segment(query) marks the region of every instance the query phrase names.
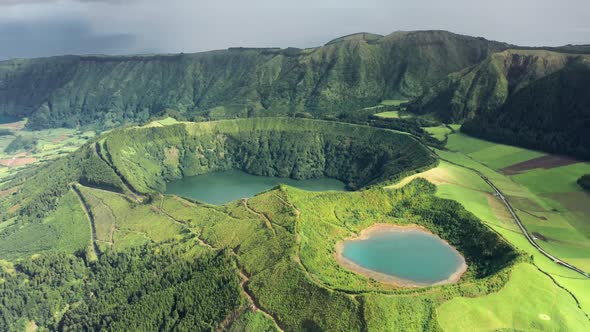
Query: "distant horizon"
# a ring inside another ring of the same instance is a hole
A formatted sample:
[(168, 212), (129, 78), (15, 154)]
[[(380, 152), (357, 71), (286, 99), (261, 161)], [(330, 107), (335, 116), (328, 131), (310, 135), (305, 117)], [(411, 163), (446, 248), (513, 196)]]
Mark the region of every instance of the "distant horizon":
[(89, 55), (93, 54), (116, 55), (193, 53), (237, 47), (294, 47), (301, 48), (318, 47), (335, 38), (363, 31), (384, 35), (397, 31), (441, 30), (529, 47), (551, 47), (588, 44), (590, 33), (590, 2), (582, 0), (567, 0), (557, 3), (551, 0), (499, 0), (493, 3), (475, 3), (465, 0), (450, 0), (443, 3), (433, 0), (398, 1), (394, 0), (304, 0), (278, 3), (270, 0), (257, 0), (246, 3), (238, 0), (227, 0), (219, 4), (201, 0), (170, 0), (165, 3), (155, 0), (0, 0), (0, 59), (44, 57), (62, 55)]
[(194, 54), (219, 51), (227, 50), (235, 48), (268, 49), (283, 49), (290, 48), (307, 49), (320, 48), (338, 39), (361, 34), (370, 34), (377, 35), (381, 37), (385, 37), (392, 34), (402, 32), (422, 32), (437, 31), (476, 38), (483, 38), (489, 41), (504, 43), (521, 48), (554, 48), (566, 46), (590, 46), (590, 42), (586, 43), (576, 44), (548, 45), (524, 45), (514, 44), (501, 40), (492, 39), (481, 36), (470, 35), (447, 30), (437, 29), (426, 29), (422, 30), (398, 30), (383, 34), (376, 33), (368, 31), (362, 31), (334, 37), (321, 44), (314, 46), (300, 47), (292, 45), (290, 46), (255, 46), (241, 45), (229, 46), (225, 48), (220, 48), (195, 51), (164, 52), (124, 53), (65, 53), (41, 56), (21, 57), (4, 58), (0, 57), (0, 61), (5, 61), (23, 59), (46, 58), (68, 56), (96, 56), (115, 57), (119, 56), (123, 57), (132, 56), (148, 56), (169, 55), (171, 56), (183, 54)]

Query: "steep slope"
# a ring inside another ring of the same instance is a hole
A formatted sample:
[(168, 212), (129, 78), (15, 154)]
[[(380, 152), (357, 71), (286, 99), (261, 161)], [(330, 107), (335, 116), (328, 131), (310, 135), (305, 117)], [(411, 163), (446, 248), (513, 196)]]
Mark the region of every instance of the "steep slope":
[(151, 126), (116, 130), (104, 136), (100, 141), (86, 145), (76, 152), (49, 164), (20, 173), (9, 181), (1, 185), (0, 190), (18, 187), (14, 194), (0, 197), (0, 220), (18, 218), (22, 223), (36, 222), (47, 216), (76, 182), (89, 186), (123, 192), (133, 191), (148, 195), (165, 189), (166, 182), (180, 177), (230, 169), (241, 169), (252, 174), (306, 179), (326, 176), (340, 179), (353, 189), (369, 186), (377, 181), (390, 180), (406, 173), (431, 166), (435, 161), (431, 154), (411, 136), (389, 130), (326, 121), (290, 118), (254, 118), (197, 123), (186, 122), (162, 127)]
[(532, 83), (511, 95), (503, 106), (493, 112), (481, 113), (472, 120), (465, 123), (463, 131), (472, 135), (496, 141), (557, 153), (568, 154), (590, 160), (590, 92), (590, 62), (586, 59), (582, 61), (576, 61), (553, 73)]
[(98, 125), (105, 128), (115, 127), (124, 123), (142, 121), (167, 110), (177, 112), (189, 118), (199, 115), (220, 118), (240, 116), (288, 114), (300, 111), (335, 114), (354, 110), (387, 98), (412, 97), (422, 94), (423, 89), (451, 73), (480, 62), (492, 53), (506, 49), (509, 45), (442, 31), (421, 31), (417, 32), (397, 32), (384, 37), (365, 33), (348, 36), (334, 40), (322, 47), (311, 49), (260, 49), (238, 48), (194, 54), (116, 57), (100, 56), (71, 56), (26, 60), (15, 60), (0, 62), (0, 114), (11, 114), (30, 117), (29, 128), (36, 128), (87, 125)]
[(509, 50), (492, 55), (480, 64), (452, 74), (431, 88), (423, 95), (409, 105), (408, 110), (420, 114), (432, 113), (445, 122), (466, 123), (463, 130), (472, 135), (503, 142), (555, 152), (571, 154), (586, 158), (590, 157), (590, 146), (586, 131), (590, 118), (590, 83), (588, 79), (590, 70), (590, 56), (573, 54), (559, 53), (541, 50)]

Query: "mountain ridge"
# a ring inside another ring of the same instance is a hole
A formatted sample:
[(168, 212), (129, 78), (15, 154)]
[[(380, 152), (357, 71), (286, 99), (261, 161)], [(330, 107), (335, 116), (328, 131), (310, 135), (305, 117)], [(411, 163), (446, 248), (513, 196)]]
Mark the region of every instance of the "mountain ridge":
[(69, 56), (0, 62), (0, 113), (30, 117), (29, 127), (33, 129), (95, 125), (111, 128), (127, 123), (144, 121), (166, 110), (172, 110), (185, 114), (189, 117), (204, 116), (211, 118), (238, 117), (264, 115), (287, 115), (305, 111), (314, 114), (338, 114), (373, 105), (384, 99), (417, 97), (427, 87), (450, 73), (479, 62), (492, 53), (505, 49), (506, 44), (439, 31), (424, 31), (383, 36), (378, 43), (368, 43), (363, 39), (353, 38), (311, 49), (229, 49), (190, 54), (135, 56)]
[(471, 135), (482, 138), (551, 152), (568, 154), (583, 158), (590, 159), (590, 139), (584, 129), (590, 122), (590, 103), (587, 96), (590, 92), (590, 82), (583, 78), (583, 73), (590, 74), (590, 56), (585, 54), (561, 53), (544, 50), (520, 50), (507, 50), (493, 54), (481, 63), (452, 74), (427, 90), (427, 92), (409, 104), (408, 111), (420, 114), (431, 114), (447, 123), (465, 123), (462, 130)]

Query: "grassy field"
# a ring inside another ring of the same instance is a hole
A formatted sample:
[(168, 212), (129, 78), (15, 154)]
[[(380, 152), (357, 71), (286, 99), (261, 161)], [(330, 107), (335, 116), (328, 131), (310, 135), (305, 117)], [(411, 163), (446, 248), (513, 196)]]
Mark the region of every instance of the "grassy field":
[(588, 327), (588, 319), (583, 312), (571, 306), (572, 296), (565, 291), (557, 287), (549, 277), (540, 273), (532, 264), (520, 264), (513, 270), (510, 280), (504, 288), (496, 293), (478, 298), (455, 298), (441, 305), (437, 310), (438, 319), (442, 328), (447, 331), (495, 331), (499, 330), (546, 331), (557, 331), (561, 330), (582, 331)]
[(405, 118), (413, 116), (409, 113), (405, 113), (405, 107), (399, 107), (400, 105), (408, 102), (408, 100), (396, 99), (390, 100), (383, 100), (380, 104), (370, 107), (364, 109), (373, 109), (382, 108), (387, 106), (394, 107), (394, 110), (389, 111), (385, 111), (374, 114), (375, 116), (383, 118)]
[[(35, 131), (25, 130), (26, 119), (17, 123), (7, 124), (0, 124), (0, 129), (9, 129), (13, 134), (5, 136), (0, 136), (0, 180), (14, 174), (20, 169), (39, 163), (42, 163), (65, 155), (76, 150), (85, 143), (97, 134), (93, 131), (82, 131), (75, 129), (58, 128)], [(18, 136), (33, 139), (36, 143), (33, 149), (25, 151), (16, 151), (12, 153), (7, 153), (4, 149)]]
[(384, 112), (376, 113), (375, 116), (383, 118), (400, 118), (404, 117), (400, 115), (400, 111), (388, 111)]
[(424, 128), (429, 134), (440, 141), (444, 141), (448, 138), (447, 137), (452, 131), (451, 129), (443, 125), (435, 127), (428, 127)]
[(543, 153), (522, 148), (494, 143), (471, 137), (458, 132), (449, 136), (446, 148), (452, 151), (459, 152), (468, 156), (493, 169), (499, 169), (524, 161), (544, 155)]
[(472, 138), (462, 134), (451, 134), (449, 138), (448, 148), (454, 150), (457, 154), (441, 153), (443, 157), (456, 159), (462, 155), (472, 160), (467, 162), (464, 157), (456, 161), (475, 168), (483, 172), (494, 181), (499, 188), (506, 193), (526, 227), (538, 237), (541, 246), (563, 259), (585, 270), (590, 272), (590, 226), (587, 221), (590, 210), (590, 196), (577, 185), (576, 180), (582, 175), (590, 172), (590, 163), (582, 162), (548, 169), (538, 168), (523, 171), (517, 174), (507, 175), (501, 174), (500, 170), (508, 166), (539, 157), (543, 154), (521, 148), (492, 143)]
[[(576, 177), (590, 170), (589, 163), (581, 163), (549, 169), (538, 169), (528, 170), (516, 175), (506, 175), (501, 173), (499, 169), (543, 155), (538, 152), (493, 143), (471, 138), (461, 134), (450, 134), (448, 147), (454, 151), (436, 151), (443, 158), (459, 164), (476, 169), (484, 174), (504, 192), (529, 231), (538, 237), (537, 242), (543, 247), (559, 257), (585, 270), (590, 270), (590, 252), (589, 229), (587, 219), (590, 196), (579, 189), (575, 184)], [(590, 314), (590, 296), (587, 291), (590, 287), (590, 280), (574, 272), (557, 265), (542, 255), (528, 243), (498, 199), (482, 191), (478, 186), (487, 186), (482, 180), (459, 173), (457, 166), (451, 167), (442, 161), (438, 168), (425, 173), (425, 177), (437, 184), (437, 195), (458, 201), (492, 228), (519, 248), (533, 256), (535, 265), (547, 273), (576, 297), (586, 312)], [(432, 173), (446, 176), (442, 179), (433, 177)]]
[(150, 242), (158, 243), (169, 240), (182, 238), (181, 233), (182, 227), (152, 207), (135, 203), (125, 196), (103, 190), (79, 186), (82, 194), (89, 205), (94, 218), (98, 245), (101, 250), (116, 250), (120, 251), (130, 247), (136, 246)]

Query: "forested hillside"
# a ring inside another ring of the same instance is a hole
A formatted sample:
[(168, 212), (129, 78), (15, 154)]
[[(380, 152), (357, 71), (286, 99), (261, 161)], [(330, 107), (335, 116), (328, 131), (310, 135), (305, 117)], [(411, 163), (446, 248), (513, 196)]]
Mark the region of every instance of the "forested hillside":
[(203, 115), (213, 119), (239, 116), (292, 114), (298, 111), (335, 115), (375, 104), (384, 99), (417, 97), (429, 86), (449, 74), (480, 62), (492, 53), (506, 49), (506, 44), (440, 31), (422, 31), (418, 32), (398, 32), (385, 36), (358, 34), (336, 39), (321, 47), (309, 49), (260, 49), (238, 48), (194, 54), (115, 57), (105, 56), (72, 56), (0, 62), (0, 114), (10, 114), (29, 117), (28, 128), (71, 127), (82, 125), (94, 125), (104, 128), (113, 128), (129, 122), (140, 122), (163, 112), (174, 112), (189, 119)]
[(590, 56), (584, 55), (558, 53), (540, 50), (508, 50), (491, 56), (480, 64), (450, 75), (408, 106), (408, 110), (420, 114), (433, 114), (445, 122), (456, 123), (465, 123), (462, 130), (471, 135), (500, 142), (560, 153), (569, 154), (590, 159), (590, 137), (587, 130), (590, 120)]
[[(340, 179), (353, 189), (365, 187), (378, 181), (390, 180), (405, 173), (433, 165), (436, 161), (427, 150), (409, 135), (371, 127), (326, 121), (290, 118), (255, 118), (212, 122), (187, 123), (158, 127), (127, 128), (113, 131), (97, 142), (89, 144), (72, 154), (47, 165), (21, 173), (0, 187), (4, 189), (15, 187), (20, 188), (15, 194), (0, 198), (0, 218), (7, 219), (17, 216), (21, 224), (38, 221), (54, 210), (64, 195), (69, 192), (74, 182), (119, 192), (134, 191), (143, 194), (152, 194), (158, 191), (164, 191), (166, 182), (180, 177), (231, 169), (241, 169), (252, 174), (307, 179), (327, 176)], [(0, 236), (6, 237), (12, 230), (5, 230)]]

